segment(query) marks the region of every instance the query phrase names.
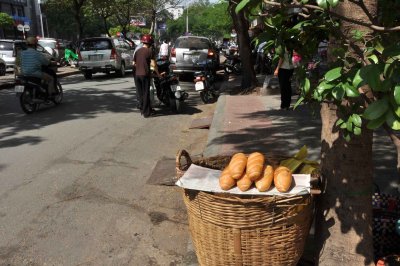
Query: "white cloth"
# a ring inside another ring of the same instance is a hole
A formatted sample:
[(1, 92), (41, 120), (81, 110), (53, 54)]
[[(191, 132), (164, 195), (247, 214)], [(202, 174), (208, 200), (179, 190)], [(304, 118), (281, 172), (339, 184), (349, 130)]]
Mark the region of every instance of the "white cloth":
[(169, 49), (169, 45), (166, 43), (162, 43), (160, 47), (159, 55), (162, 56), (168, 56)]

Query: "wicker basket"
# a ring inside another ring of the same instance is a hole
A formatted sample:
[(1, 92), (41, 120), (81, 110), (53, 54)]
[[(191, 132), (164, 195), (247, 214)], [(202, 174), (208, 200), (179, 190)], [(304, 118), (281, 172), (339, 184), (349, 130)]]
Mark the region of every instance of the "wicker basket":
[[(306, 195), (289, 197), (269, 196), (242, 196), (225, 193), (214, 193), (184, 189), (183, 196), (188, 213), (189, 227), (192, 238), (200, 265), (213, 265), (217, 266), (236, 265), (296, 265), (302, 254), (306, 238), (310, 229), (313, 213), (312, 195)], [(192, 163), (205, 167), (216, 169), (222, 169), (230, 162), (230, 156), (220, 156), (200, 159), (193, 162), (188, 153), (183, 150), (178, 153), (176, 162), (177, 178), (180, 178)], [(269, 164), (277, 165), (283, 157), (268, 156), (265, 158), (274, 158), (273, 160), (269, 159)]]

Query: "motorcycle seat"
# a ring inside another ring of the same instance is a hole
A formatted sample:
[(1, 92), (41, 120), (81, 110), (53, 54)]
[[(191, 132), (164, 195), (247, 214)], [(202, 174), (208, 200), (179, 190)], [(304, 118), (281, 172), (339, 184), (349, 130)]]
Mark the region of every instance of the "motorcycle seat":
[(197, 76), (204, 75), (204, 72), (202, 71), (198, 71), (194, 73), (194, 76)]
[(18, 78), (26, 82), (30, 82), (38, 85), (41, 85), (41, 80), (42, 82), (41, 78), (28, 76), (19, 76)]

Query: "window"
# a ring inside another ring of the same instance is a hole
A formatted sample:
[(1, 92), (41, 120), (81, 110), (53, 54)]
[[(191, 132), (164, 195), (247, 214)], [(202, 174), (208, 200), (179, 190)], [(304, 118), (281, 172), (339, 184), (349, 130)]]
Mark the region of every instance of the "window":
[(209, 49), (211, 45), (210, 46), (210, 42), (206, 39), (196, 38), (181, 38), (176, 41), (175, 46), (176, 48), (180, 48), (199, 49)]
[(97, 40), (86, 40), (82, 41), (80, 45), (80, 49), (81, 51), (100, 50), (108, 50), (112, 49), (112, 45), (109, 39), (99, 39)]
[(12, 42), (8, 42), (0, 41), (0, 50), (5, 51), (12, 51), (13, 49), (13, 44)]

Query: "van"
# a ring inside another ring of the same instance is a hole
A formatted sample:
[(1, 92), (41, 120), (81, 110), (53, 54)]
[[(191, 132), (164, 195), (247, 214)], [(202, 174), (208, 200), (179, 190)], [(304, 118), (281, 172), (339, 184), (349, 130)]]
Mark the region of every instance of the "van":
[(131, 67), (133, 59), (134, 48), (132, 48), (127, 41), (118, 38), (102, 37), (93, 37), (81, 40), (78, 50), (78, 64), (81, 71), (86, 79), (91, 79), (93, 74), (100, 72), (108, 74), (112, 71), (114, 71), (121, 77), (125, 76), (126, 67)]

